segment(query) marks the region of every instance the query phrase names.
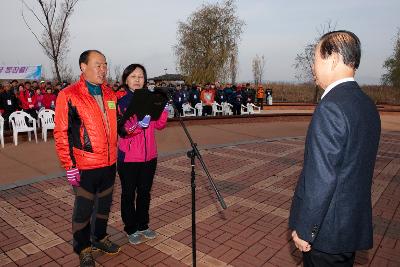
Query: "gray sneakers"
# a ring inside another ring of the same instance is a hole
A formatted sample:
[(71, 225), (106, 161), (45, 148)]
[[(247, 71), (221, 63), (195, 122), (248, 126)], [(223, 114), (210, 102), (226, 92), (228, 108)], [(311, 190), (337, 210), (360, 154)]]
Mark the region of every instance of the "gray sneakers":
[(128, 238), (128, 239), (130, 243), (136, 245), (142, 243), (143, 241), (141, 237), (141, 236), (137, 230), (135, 233), (128, 235), (127, 234)]
[(146, 238), (148, 239), (152, 239), (156, 238), (157, 235), (156, 232), (148, 228), (148, 229), (141, 231), (137, 231), (141, 234)]
[(135, 233), (128, 235), (128, 239), (130, 243), (136, 245), (141, 243), (145, 241), (142, 238), (142, 236), (146, 238), (147, 239), (152, 239), (156, 238), (157, 235), (156, 232), (150, 229), (145, 229), (147, 230), (140, 231), (136, 231)]

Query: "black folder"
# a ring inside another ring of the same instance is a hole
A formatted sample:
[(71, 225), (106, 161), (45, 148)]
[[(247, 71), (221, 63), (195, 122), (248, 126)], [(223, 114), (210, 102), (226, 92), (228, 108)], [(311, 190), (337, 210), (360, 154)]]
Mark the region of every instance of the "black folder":
[(145, 115), (150, 115), (152, 120), (158, 120), (162, 113), (168, 101), (168, 97), (166, 93), (161, 90), (157, 90), (151, 91), (147, 89), (139, 89), (134, 91), (134, 94), (131, 102), (128, 108), (127, 112), (131, 113), (136, 115), (139, 121), (143, 119)]

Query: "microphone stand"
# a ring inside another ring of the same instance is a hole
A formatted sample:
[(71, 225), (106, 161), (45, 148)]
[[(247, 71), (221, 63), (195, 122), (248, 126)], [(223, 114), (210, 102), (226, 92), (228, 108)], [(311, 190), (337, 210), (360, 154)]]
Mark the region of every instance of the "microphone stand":
[(216, 194), (217, 198), (220, 203), (222, 208), (226, 209), (227, 207), (224, 200), (214, 182), (214, 181), (209, 172), (206, 165), (203, 160), (199, 150), (198, 150), (197, 145), (193, 140), (178, 110), (173, 103), (170, 93), (167, 94), (169, 102), (174, 109), (174, 112), (178, 112), (178, 116), (180, 124), (184, 131), (186, 136), (189, 141), (192, 148), (187, 154), (191, 161), (191, 185), (192, 207), (192, 255), (193, 267), (196, 267), (196, 216), (195, 218), (196, 208), (195, 202), (196, 200), (195, 193), (196, 185), (195, 181), (196, 177), (195, 168), (195, 159), (198, 159), (203, 169), (206, 174), (211, 185)]

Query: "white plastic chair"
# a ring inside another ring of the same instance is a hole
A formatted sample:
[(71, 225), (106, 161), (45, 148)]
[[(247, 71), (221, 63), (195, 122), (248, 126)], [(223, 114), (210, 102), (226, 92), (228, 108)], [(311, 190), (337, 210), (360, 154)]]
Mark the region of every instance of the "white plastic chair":
[(37, 123), (37, 128), (40, 128), (41, 126), (41, 122), (39, 117), (39, 113), (46, 108), (42, 107), (40, 109), (36, 111), (37, 115), (37, 121), (36, 119)]
[(54, 129), (55, 125), (54, 120), (55, 113), (53, 110), (47, 109), (41, 109), (38, 115), (39, 120), (41, 121), (42, 129), (42, 138), (46, 143), (47, 141), (47, 130)]
[(174, 109), (173, 105), (169, 104), (168, 105), (168, 118), (174, 118), (174, 112), (175, 114)]
[(0, 113), (0, 139), (1, 147), (4, 148), (4, 119), (1, 115)]
[(242, 103), (241, 105), (241, 115), (245, 115), (249, 114), (249, 112), (247, 106), (244, 106)]
[(202, 116), (203, 109), (203, 105), (202, 102), (200, 102), (196, 104), (195, 107), (197, 111), (197, 116)]
[[(16, 147), (18, 144), (18, 133), (21, 132), (28, 132), (28, 138), (30, 142), (31, 140), (31, 132), (34, 132), (36, 144), (37, 142), (37, 138), (36, 121), (32, 116), (25, 112), (21, 111), (15, 111), (10, 115), (9, 120), (11, 121), (13, 132), (13, 140)], [(33, 127), (29, 127), (26, 123), (25, 117), (26, 119), (27, 117), (29, 121), (33, 123)]]
[(231, 105), (231, 104), (227, 102), (223, 102), (222, 104), (221, 102), (223, 109), (223, 115), (233, 115), (233, 110), (232, 112), (233, 105)]
[(184, 103), (182, 106), (183, 117), (192, 116), (196, 116), (196, 109), (192, 107), (189, 103)]
[(247, 109), (249, 114), (257, 114), (261, 113), (261, 109), (260, 107), (255, 105), (252, 103), (248, 103), (247, 105)]
[(223, 114), (223, 110), (222, 105), (221, 105), (214, 101), (212, 104), (212, 115), (215, 116), (219, 114), (223, 115), (221, 114)]

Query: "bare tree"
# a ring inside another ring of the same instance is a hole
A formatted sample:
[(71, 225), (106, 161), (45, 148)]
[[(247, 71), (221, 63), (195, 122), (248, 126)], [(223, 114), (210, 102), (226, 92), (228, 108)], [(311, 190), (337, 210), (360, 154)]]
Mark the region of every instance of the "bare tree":
[(233, 53), (232, 53), (231, 57), (228, 63), (229, 65), (229, 72), (226, 72), (230, 74), (231, 82), (233, 84), (237, 83), (236, 82), (237, 74), (237, 68), (238, 64), (237, 57), (237, 52)]
[(178, 59), (178, 68), (181, 73), (187, 77), (187, 82), (213, 82), (226, 75), (226, 70), (236, 63), (238, 48), (238, 44), (244, 23), (243, 21), (239, 19), (236, 13), (236, 7), (233, 0), (225, 0), (222, 4), (218, 3), (214, 4), (204, 4), (201, 8), (190, 15), (186, 22), (179, 22), (177, 31), (178, 39), (178, 43), (175, 47), (175, 53)]
[[(295, 58), (295, 62), (293, 65), (297, 72), (295, 76), (298, 80), (303, 82), (310, 83), (315, 83), (315, 79), (313, 71), (314, 52), (316, 44), (318, 43), (319, 37), (328, 32), (333, 31), (336, 27), (336, 22), (334, 25), (330, 19), (324, 24), (320, 25), (320, 26), (317, 30), (318, 36), (313, 42), (306, 45), (301, 53), (297, 54)], [(316, 84), (314, 87), (314, 103), (318, 103), (318, 93), (319, 89)]]
[(252, 61), (252, 68), (254, 80), (255, 84), (257, 85), (262, 83), (263, 76), (264, 72), (265, 64), (265, 58), (263, 54), (260, 58), (260, 56), (256, 55), (256, 56)]
[(399, 89), (400, 89), (400, 28), (397, 33), (397, 35), (394, 44), (393, 54), (385, 60), (383, 66), (387, 71), (386, 73), (382, 75), (382, 80), (383, 84), (393, 86)]
[[(42, 0), (34, 0), (39, 7), (39, 11), (37, 11), (26, 3), (25, 0), (21, 0), (23, 4), (21, 12), (25, 24), (32, 33), (42, 48), (46, 56), (52, 61), (55, 74), (58, 81), (61, 82), (62, 78), (60, 69), (68, 70), (68, 66), (61, 66), (66, 63), (64, 60), (69, 50), (69, 20), (74, 10), (74, 7), (79, 0), (62, 0), (64, 1), (50, 0), (46, 1)], [(24, 7), (28, 10), (40, 26), (43, 27), (43, 31), (40, 35), (34, 32), (28, 22), (28, 18), (24, 13)]]
[(115, 65), (114, 68), (115, 80), (118, 81), (121, 79), (122, 75), (122, 67), (119, 63), (118, 65)]

